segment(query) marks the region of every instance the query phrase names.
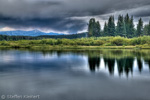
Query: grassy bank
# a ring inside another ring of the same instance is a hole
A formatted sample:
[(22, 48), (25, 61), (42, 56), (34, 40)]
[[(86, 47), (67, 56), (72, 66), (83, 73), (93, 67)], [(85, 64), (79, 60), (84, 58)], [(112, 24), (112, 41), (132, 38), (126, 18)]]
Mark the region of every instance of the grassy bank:
[(130, 49), (134, 48), (141, 49), (150, 49), (150, 36), (145, 36), (141, 37), (132, 38), (116, 37), (93, 37), (89, 38), (71, 39), (51, 39), (33, 40), (28, 40), (10, 41), (0, 41), (0, 48), (22, 48), (39, 49), (49, 49), (47, 50), (56, 49)]

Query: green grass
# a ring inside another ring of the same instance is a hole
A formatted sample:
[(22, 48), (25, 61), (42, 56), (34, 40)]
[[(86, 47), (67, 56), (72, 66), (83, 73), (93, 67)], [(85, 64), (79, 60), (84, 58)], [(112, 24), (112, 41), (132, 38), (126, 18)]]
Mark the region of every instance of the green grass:
[(40, 49), (130, 49), (134, 48), (139, 49), (150, 49), (150, 36), (145, 36), (133, 38), (126, 38), (118, 36), (116, 37), (93, 37), (89, 38), (71, 39), (51, 39), (33, 40), (28, 40), (10, 41), (0, 41), (0, 48), (21, 48)]

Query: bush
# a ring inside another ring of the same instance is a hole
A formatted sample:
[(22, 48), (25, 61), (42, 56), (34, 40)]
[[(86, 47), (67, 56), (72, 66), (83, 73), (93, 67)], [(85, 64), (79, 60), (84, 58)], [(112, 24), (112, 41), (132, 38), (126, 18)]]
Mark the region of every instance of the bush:
[(105, 46), (117, 46), (115, 44), (107, 43), (105, 44), (103, 45)]
[(30, 41), (29, 44), (35, 44), (34, 41)]
[(141, 43), (141, 38), (135, 38), (131, 39), (131, 45), (140, 45)]
[(3, 46), (10, 46), (10, 43), (6, 42), (8, 41), (4, 41), (0, 44)]
[(15, 48), (21, 48), (21, 46), (19, 45), (13, 45), (10, 47)]
[(40, 41), (40, 44), (47, 44), (47, 40), (44, 39)]
[(62, 44), (62, 40), (60, 39), (58, 39), (56, 43), (57, 45)]
[(56, 44), (54, 43), (56, 42), (52, 39), (48, 39), (50, 40), (47, 40), (47, 44), (52, 45)]
[(141, 44), (150, 44), (150, 37), (148, 36), (145, 36), (141, 37)]
[(100, 40), (96, 40), (94, 43), (94, 45), (99, 46), (104, 44), (104, 41)]
[(111, 44), (119, 46), (121, 46), (125, 44), (125, 38), (119, 37), (114, 37), (111, 42)]

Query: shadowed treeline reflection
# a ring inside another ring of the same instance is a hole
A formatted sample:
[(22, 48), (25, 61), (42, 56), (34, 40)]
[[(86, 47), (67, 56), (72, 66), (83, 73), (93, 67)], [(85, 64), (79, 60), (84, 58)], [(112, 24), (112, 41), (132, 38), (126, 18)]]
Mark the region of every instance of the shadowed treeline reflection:
[[(150, 69), (150, 63), (149, 52), (148, 54), (149, 50), (148, 52), (126, 51), (117, 50), (113, 50), (108, 52), (107, 53), (108, 54), (104, 54), (106, 53), (105, 51), (100, 52), (96, 54), (93, 53), (93, 54), (89, 52), (88, 54), (88, 58), (89, 68), (93, 73), (94, 70), (95, 72), (97, 68), (98, 69), (100, 70), (102, 66), (104, 66), (106, 71), (107, 70), (108, 70), (111, 76), (112, 75), (113, 75), (115, 71), (115, 65), (117, 70), (117, 72), (119, 76), (124, 75), (122, 74), (126, 74), (127, 77), (130, 73), (131, 75), (133, 74), (135, 69), (138, 69), (139, 73), (141, 73), (143, 69), (143, 67), (148, 67), (149, 71)], [(105, 63), (103, 65), (101, 63)], [(123, 53), (126, 52), (126, 54)], [(146, 55), (147, 53), (147, 57)]]
[(125, 58), (117, 59), (117, 62), (118, 66), (117, 64), (119, 75), (121, 75), (124, 71), (128, 77), (129, 72), (133, 73), (133, 66), (134, 58), (128, 57), (129, 58)]
[(89, 66), (91, 67), (89, 67), (91, 71), (95, 71), (96, 68), (99, 68), (100, 64), (100, 56), (96, 56), (92, 57), (88, 57)]
[[(117, 72), (119, 76), (125, 75), (124, 74), (129, 77), (129, 74), (133, 75), (136, 69), (139, 73), (142, 73), (145, 69), (149, 71), (150, 71), (150, 50), (110, 50), (106, 49), (102, 50), (88, 50), (90, 51), (82, 50), (57, 50), (53, 51), (45, 50), (7, 50), (3, 49), (5, 50), (0, 50), (0, 56), (1, 56), (0, 60), (1, 62), (0, 67), (0, 71), (2, 72), (17, 69), (32, 69), (37, 70), (50, 69), (48, 68), (55, 69), (64, 69), (64, 66), (69, 67), (81, 67), (85, 66), (92, 72), (96, 72), (97, 70), (101, 70), (102, 68), (106, 71), (108, 71), (110, 75), (114, 75)], [(83, 57), (87, 59), (85, 59), (81, 58)], [(87, 62), (88, 66), (86, 64)], [(16, 63), (19, 62), (21, 63)]]
[(104, 58), (105, 66), (106, 67), (107, 66), (110, 73), (111, 74), (115, 73), (114, 72), (114, 68), (115, 60), (111, 58)]
[[(115, 64), (116, 62), (117, 69), (119, 76), (120, 76), (125, 73), (127, 77), (129, 74), (129, 73), (133, 74), (133, 71), (134, 67), (137, 67), (140, 73), (142, 72), (143, 67), (143, 63), (148, 65), (150, 71), (150, 60), (146, 59), (147, 60), (142, 60), (142, 56), (141, 58), (132, 57), (118, 58), (120, 59), (112, 58), (108, 58), (97, 56), (92, 57), (88, 56), (89, 69), (92, 71), (96, 71), (94, 70), (98, 68), (99, 69), (101, 68), (100, 63), (103, 61), (104, 63), (105, 69), (109, 69), (108, 70), (111, 76), (112, 74), (113, 76), (115, 69)], [(103, 60), (101, 60), (102, 58)], [(134, 63), (135, 62), (137, 63)]]

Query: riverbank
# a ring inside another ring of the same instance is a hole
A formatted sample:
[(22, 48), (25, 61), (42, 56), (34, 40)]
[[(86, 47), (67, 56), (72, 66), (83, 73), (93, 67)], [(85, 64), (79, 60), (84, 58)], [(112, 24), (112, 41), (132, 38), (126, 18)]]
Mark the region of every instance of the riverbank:
[(106, 49), (150, 49), (150, 46), (144, 46), (140, 45), (136, 46), (55, 46), (45, 45), (41, 46), (43, 45), (39, 46), (18, 46), (14, 45), (16, 46), (0, 46), (0, 49), (4, 49), (7, 48), (8, 49), (13, 48), (20, 49), (18, 48), (23, 49), (28, 49), (37, 50), (35, 49), (42, 50), (59, 50), (70, 49), (70, 50), (74, 49), (77, 50), (75, 49), (82, 50), (91, 50)]
[(94, 37), (88, 38), (70, 39), (51, 39), (33, 40), (28, 40), (10, 41), (0, 41), (0, 48), (21, 48), (38, 49), (54, 50), (57, 49), (87, 49), (85, 50), (92, 49), (150, 49), (150, 36), (143, 36), (141, 37), (132, 38), (116, 37)]

